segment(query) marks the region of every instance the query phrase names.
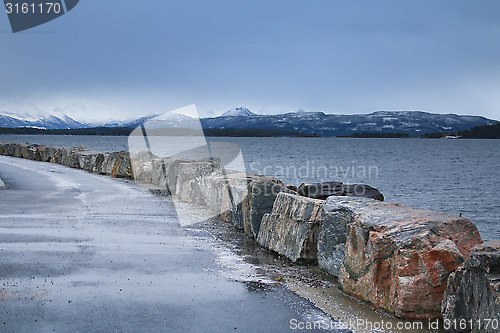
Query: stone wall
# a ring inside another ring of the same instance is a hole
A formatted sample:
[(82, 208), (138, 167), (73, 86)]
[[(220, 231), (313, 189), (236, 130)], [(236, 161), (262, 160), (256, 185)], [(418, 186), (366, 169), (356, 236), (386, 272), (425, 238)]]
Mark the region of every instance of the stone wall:
[(5, 144), (0, 144), (0, 154), (2, 155), (60, 164), (74, 168), (81, 169), (94, 173), (101, 174), (105, 174), (114, 177), (129, 178), (133, 178), (133, 171), (131, 165), (129, 153), (127, 151), (123, 151), (110, 154), (87, 150), (84, 145), (71, 148), (53, 147), (38, 145), (31, 145), (20, 143), (7, 143)]
[[(339, 183), (304, 184), (298, 188), (287, 187), (276, 178), (223, 169), (218, 160), (210, 159), (196, 161), (176, 158), (160, 158), (147, 151), (131, 155), (126, 151), (107, 153), (86, 150), (83, 146), (68, 148), (6, 143), (0, 145), (0, 154), (40, 161), (61, 164), (99, 174), (132, 179), (162, 187), (177, 199), (206, 207), (254, 239), (261, 245), (282, 255), (297, 263), (318, 264), (320, 268), (338, 279), (341, 289), (376, 308), (406, 319), (428, 319), (441, 317), (441, 302), (445, 289), (446, 293), (443, 309), (446, 318), (482, 318), (494, 311), (498, 312), (498, 271), (485, 254), (492, 251), (477, 247), (469, 259), (469, 251), (481, 241), (477, 228), (468, 220), (438, 212), (415, 209), (396, 204), (381, 202), (385, 199), (379, 191), (363, 184), (347, 185)], [(474, 312), (471, 303), (480, 300)]]

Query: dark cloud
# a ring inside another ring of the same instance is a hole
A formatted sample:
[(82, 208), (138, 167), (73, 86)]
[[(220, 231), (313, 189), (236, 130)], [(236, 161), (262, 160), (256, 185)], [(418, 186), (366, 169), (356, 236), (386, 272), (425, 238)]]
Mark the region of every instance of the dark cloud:
[(269, 105), (295, 105), (308, 109), (332, 112), (363, 113), (381, 109), (421, 109), (433, 112), (479, 114), (499, 119), (500, 102), (495, 93), (500, 89), (500, 22), (498, 18), (500, 7), (498, 1), (411, 1), (337, 1), (153, 1), (86, 0), (66, 15), (40, 27), (17, 34), (8, 33), (9, 27), (6, 15), (0, 15), (0, 24), (2, 47), (0, 51), (1, 99), (44, 99), (55, 104), (90, 101), (111, 104), (125, 115), (171, 109), (194, 103), (202, 110), (222, 110), (238, 105), (245, 105), (259, 111)]

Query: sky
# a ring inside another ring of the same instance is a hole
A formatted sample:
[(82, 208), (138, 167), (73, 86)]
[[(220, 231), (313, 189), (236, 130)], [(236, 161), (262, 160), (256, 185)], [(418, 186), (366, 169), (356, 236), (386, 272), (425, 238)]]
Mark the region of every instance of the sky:
[(185, 0), (177, 1), (155, 0), (82, 0), (72, 11), (39, 27), (12, 34), (6, 13), (0, 16), (0, 105), (32, 103), (47, 111), (56, 108), (78, 119), (129, 119), (195, 104), (202, 115), (218, 115), (233, 107), (244, 106), (258, 114), (278, 113), (299, 109), (349, 114), (368, 113), (380, 110), (419, 110), (431, 112), (479, 115), (500, 120), (500, 1), (437, 1), (417, 0), (413, 1), (257, 0)]

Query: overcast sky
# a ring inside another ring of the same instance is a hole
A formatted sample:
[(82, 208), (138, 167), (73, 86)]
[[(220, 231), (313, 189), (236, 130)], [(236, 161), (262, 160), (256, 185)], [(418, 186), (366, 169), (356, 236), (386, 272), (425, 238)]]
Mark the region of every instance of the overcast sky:
[(246, 106), (256, 113), (282, 112), (299, 107), (309, 111), (324, 111), (330, 113), (367, 113), (379, 110), (420, 110), (432, 112), (480, 115), (500, 120), (500, 1), (386, 1), (202, 0), (198, 1), (134, 0), (82, 0), (71, 12), (42, 26), (12, 35), (6, 14), (0, 15), (0, 103), (34, 103), (44, 108), (84, 105), (86, 109), (77, 108), (68, 115), (78, 118), (127, 118), (166, 111), (194, 103), (202, 113), (217, 114), (236, 106)]

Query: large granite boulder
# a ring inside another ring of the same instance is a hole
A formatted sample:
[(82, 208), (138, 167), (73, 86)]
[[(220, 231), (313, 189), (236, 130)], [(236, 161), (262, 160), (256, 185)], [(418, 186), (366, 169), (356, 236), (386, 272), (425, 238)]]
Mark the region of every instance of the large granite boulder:
[(259, 176), (252, 175), (242, 172), (226, 170), (225, 175), (227, 195), (222, 196), (223, 203), (219, 217), (226, 222), (233, 224), (238, 230), (244, 230), (244, 220), (249, 221), (250, 217), (248, 201), (245, 204), (246, 212), (243, 211), (243, 201), (246, 200), (249, 192), (249, 184)]
[(97, 151), (81, 151), (76, 154), (76, 155), (78, 159), (79, 168), (87, 171), (92, 172), (96, 164), (97, 159), (99, 155), (103, 154)]
[(111, 171), (111, 175), (114, 177), (119, 178), (133, 178), (133, 172), (130, 159), (130, 155), (128, 151), (123, 150), (119, 152), (116, 156), (116, 158), (115, 162)]
[(441, 302), (449, 275), (460, 266), (473, 247), (482, 241), (476, 226), (467, 219), (438, 212), (411, 208), (396, 204), (387, 203), (365, 198), (332, 197), (326, 200), (331, 206), (330, 212), (339, 211), (337, 224), (346, 226), (346, 241), (344, 259), (339, 271), (339, 285), (343, 291), (378, 308), (401, 318), (423, 320), (441, 318)]
[(22, 147), (21, 152), (21, 156), (22, 158), (31, 160), (35, 160), (35, 157), (38, 145), (36, 144), (30, 144), (32, 145), (24, 146)]
[(500, 240), (496, 240), (475, 246), (471, 251), (469, 258), (454, 272), (450, 276), (448, 280), (448, 285), (442, 303), (442, 314), (446, 324), (451, 326), (447, 331), (454, 332), (499, 332), (500, 326)]
[(55, 152), (55, 148), (50, 146), (48, 147), (42, 151), (41, 152), (41, 161), (44, 162), (53, 162)]
[(9, 144), (8, 152), (8, 156), (12, 156), (13, 157), (15, 156), (15, 152), (17, 148), (17, 143), (11, 143), (13, 144)]
[(274, 201), (278, 193), (285, 191), (291, 192), (277, 179), (254, 174), (230, 170), (224, 170), (224, 185), (225, 189), (222, 193), (222, 205), (220, 217), (225, 221), (231, 223), (238, 229), (243, 230), (251, 237), (255, 239), (258, 235), (258, 231), (262, 217), (266, 213), (271, 212)]
[[(230, 192), (229, 184), (234, 184), (237, 179), (236, 177), (232, 177), (227, 171), (220, 167), (216, 167), (213, 172), (200, 179), (200, 188), (206, 206), (218, 215), (233, 207), (228, 203), (235, 203), (234, 198)], [(216, 165), (219, 165), (218, 162), (212, 162)]]
[(102, 175), (106, 174), (106, 162), (108, 158), (109, 154), (105, 153), (100, 153), (96, 156), (94, 164), (91, 171), (94, 173)]
[(13, 156), (18, 158), (22, 158), (23, 156), (23, 151), (25, 151), (29, 145), (30, 144), (24, 143), (16, 143), (15, 147), (14, 154)]
[(113, 169), (117, 160), (118, 152), (112, 152), (106, 156), (105, 167), (105, 174), (111, 176), (112, 176), (113, 172)]
[(48, 149), (48, 146), (40, 145), (38, 145), (35, 154), (35, 158), (33, 158), (37, 161), (43, 161), (43, 157), (45, 153), (45, 150)]
[(318, 265), (320, 269), (335, 277), (338, 277), (344, 258), (346, 238), (347, 224), (352, 221), (352, 211), (340, 208), (337, 200), (330, 199), (332, 200), (326, 200), (323, 206), (323, 212), (319, 227), (318, 236)]
[(158, 185), (167, 189), (171, 194), (175, 195), (177, 190), (177, 180), (179, 176), (180, 170), (180, 165), (184, 163), (189, 163), (194, 162), (189, 160), (178, 158), (165, 158), (163, 159), (152, 159), (152, 184)]
[(341, 182), (323, 182), (321, 183), (313, 183), (315, 184), (304, 183), (299, 186), (297, 190), (298, 194), (306, 197), (324, 200), (331, 196), (350, 196), (372, 198), (380, 201), (384, 201), (384, 196), (377, 189), (365, 184), (344, 184)]
[(62, 164), (66, 165), (72, 168), (77, 168), (77, 169), (81, 168), (80, 161), (80, 157), (83, 152), (81, 151), (74, 151), (70, 149), (64, 149), (63, 152)]
[(187, 163), (179, 163), (179, 170), (177, 178), (175, 194), (179, 200), (204, 206), (209, 206), (208, 200), (209, 201), (214, 199), (207, 197), (207, 194), (217, 197), (219, 190), (216, 186), (210, 186), (212, 182), (208, 181), (209, 176), (212, 176), (215, 172), (219, 173), (221, 169), (220, 164), (215, 162), (191, 162)]
[(274, 203), (271, 213), (267, 213), (263, 216), (257, 239), (257, 243), (266, 248), (276, 252), (284, 256), (297, 263), (315, 263), (317, 260), (317, 237), (319, 224), (322, 218), (322, 207), (325, 201), (282, 192), (278, 194)]
[(130, 156), (131, 162), (134, 178), (137, 181), (141, 181), (147, 183), (152, 183), (153, 168), (152, 167), (152, 160), (158, 158), (156, 155), (149, 151), (140, 151), (142, 152), (131, 154)]
[(51, 153), (52, 153), (50, 162), (59, 164), (63, 164), (63, 157), (66, 151), (65, 148), (59, 147), (55, 147)]
[(74, 168), (80, 168), (79, 155), (82, 151), (83, 152), (87, 151), (84, 145), (80, 145), (82, 146), (77, 146), (69, 148), (56, 148), (56, 154), (55, 161), (60, 164)]
[(241, 209), (242, 213), (243, 227), (245, 234), (253, 239), (257, 239), (259, 232), (263, 216), (272, 211), (274, 203), (278, 194), (282, 192), (293, 193), (293, 191), (287, 189), (281, 181), (275, 178), (261, 176), (257, 176), (248, 182), (246, 191), (247, 195), (241, 202)]

